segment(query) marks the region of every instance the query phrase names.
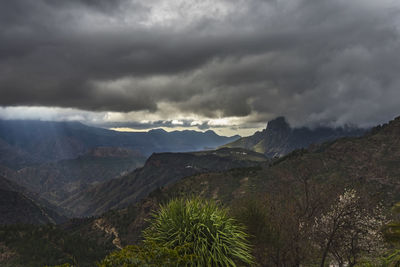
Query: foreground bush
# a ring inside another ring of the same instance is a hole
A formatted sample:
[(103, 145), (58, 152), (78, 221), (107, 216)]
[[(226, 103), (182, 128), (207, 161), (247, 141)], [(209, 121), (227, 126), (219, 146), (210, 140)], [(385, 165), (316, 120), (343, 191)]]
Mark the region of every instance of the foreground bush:
[(128, 246), (121, 250), (112, 253), (103, 260), (98, 266), (101, 267), (116, 267), (120, 266), (127, 267), (154, 267), (163, 266), (167, 267), (171, 266), (186, 266), (190, 265), (193, 260), (194, 256), (192, 255), (183, 255), (182, 250), (183, 252), (184, 247), (178, 247), (171, 249), (161, 246), (159, 246), (153, 243), (148, 242), (143, 246)]
[(178, 247), (182, 248), (181, 255), (194, 255), (189, 266), (236, 266), (237, 263), (242, 263), (249, 264), (253, 262), (250, 246), (247, 241), (248, 236), (244, 231), (243, 227), (237, 224), (235, 220), (227, 215), (227, 211), (213, 202), (196, 198), (191, 200), (178, 199), (172, 200), (166, 206), (161, 206), (159, 212), (154, 214), (150, 225), (144, 232), (145, 244), (155, 244), (159, 246), (174, 249)]

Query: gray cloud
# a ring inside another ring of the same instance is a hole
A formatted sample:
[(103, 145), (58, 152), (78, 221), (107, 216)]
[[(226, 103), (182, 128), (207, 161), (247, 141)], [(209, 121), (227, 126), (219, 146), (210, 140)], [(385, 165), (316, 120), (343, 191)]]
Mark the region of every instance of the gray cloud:
[(0, 106), (26, 105), (67, 107), (95, 111), (146, 111), (150, 113), (162, 113), (162, 104), (171, 106), (183, 114), (197, 114), (206, 118), (241, 117), (249, 123), (265, 121), (279, 115), (285, 115), (293, 125), (355, 123), (366, 126), (388, 120), (400, 113), (400, 77), (398, 73), (400, 66), (399, 14), (400, 6), (393, 1), (356, 0), (352, 1), (333, 0), (245, 1), (241, 0), (197, 1), (169, 0), (129, 1), (82, 0), (62, 1), (39, 0), (35, 1), (16, 0), (0, 2)]

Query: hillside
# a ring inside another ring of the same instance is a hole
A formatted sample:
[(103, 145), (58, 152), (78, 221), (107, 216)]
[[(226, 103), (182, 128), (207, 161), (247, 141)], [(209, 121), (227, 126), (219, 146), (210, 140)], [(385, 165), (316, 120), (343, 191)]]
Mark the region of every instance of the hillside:
[(119, 148), (107, 148), (103, 147), (94, 149), (83, 155), (75, 159), (62, 160), (55, 162), (29, 166), (16, 171), (0, 166), (0, 172), (4, 176), (38, 194), (52, 203), (57, 205), (67, 197), (77, 192), (84, 190), (91, 185), (115, 178), (130, 172), (137, 168), (142, 166), (145, 161), (145, 157), (130, 150)]
[(184, 177), (196, 174), (217, 171), (223, 171), (234, 168), (253, 166), (267, 159), (261, 154), (241, 149), (222, 149), (215, 151), (207, 151), (188, 153), (165, 153), (153, 154), (146, 162), (143, 168), (138, 169), (131, 173), (118, 179), (114, 179), (90, 188), (84, 192), (79, 192), (66, 200), (60, 205), (64, 208), (71, 211), (75, 216), (85, 216), (98, 215), (110, 209), (122, 208), (143, 198), (149, 193), (157, 188), (162, 187), (175, 182)]
[(188, 131), (181, 131), (167, 132), (163, 130), (152, 130), (148, 132), (120, 132), (99, 128), (87, 126), (78, 122), (58, 122), (11, 120), (0, 120), (0, 151), (11, 151), (11, 160), (3, 153), (0, 154), (0, 164), (16, 170), (34, 163), (43, 163), (75, 158), (97, 147), (120, 147), (132, 150), (144, 156), (148, 156), (154, 152), (180, 152), (202, 150), (206, 148), (214, 148), (235, 140), (239, 138), (239, 136), (228, 137), (220, 136), (211, 131), (204, 132)]
[(312, 144), (317, 144), (343, 137), (349, 136), (361, 136), (366, 130), (355, 128), (336, 128), (320, 127), (313, 129), (304, 127), (300, 128), (291, 128), (283, 116), (277, 118), (268, 122), (266, 129), (251, 136), (241, 138), (231, 143), (225, 145), (222, 147), (238, 147), (247, 149), (262, 153), (269, 157), (280, 157), (285, 155), (296, 149), (306, 148)]
[(28, 153), (16, 147), (12, 146), (0, 138), (0, 165), (4, 166), (8, 166), (9, 168), (16, 169), (20, 168), (22, 166), (27, 166), (35, 164), (40, 162), (40, 160), (35, 158)]
[(0, 176), (0, 225), (21, 223), (28, 224), (35, 224), (58, 223), (66, 220), (63, 217), (59, 215), (53, 210), (48, 207), (43, 206), (43, 201), (42, 203), (31, 194), (30, 194), (23, 188), (5, 178)]
[(216, 200), (229, 206), (246, 197), (261, 194), (278, 195), (288, 197), (292, 194), (299, 194), (307, 184), (315, 190), (316, 199), (323, 201), (325, 205), (329, 205), (330, 201), (344, 188), (354, 188), (381, 201), (385, 206), (389, 207), (400, 200), (400, 116), (389, 123), (375, 128), (362, 137), (344, 138), (318, 146), (314, 146), (312, 150), (297, 150), (286, 156), (271, 163), (262, 163), (257, 167), (235, 169), (222, 172), (199, 174), (185, 178), (160, 190), (155, 191), (147, 198), (136, 204), (117, 212), (113, 211), (105, 213), (102, 217), (116, 228), (118, 232), (125, 233), (121, 236), (122, 244), (131, 244), (140, 241), (140, 234), (146, 223), (145, 218), (148, 218), (150, 211), (158, 208), (159, 203), (163, 203), (168, 199), (179, 196), (198, 195)]
[[(160, 203), (177, 196), (197, 195), (215, 200), (222, 204), (235, 209), (243, 199), (260, 195), (266, 195), (280, 199), (279, 204), (285, 204), (287, 200), (294, 199), (296, 204), (295, 209), (307, 209), (307, 204), (318, 204), (323, 208), (329, 207), (340, 192), (347, 188), (354, 188), (363, 196), (375, 199), (388, 207), (400, 200), (400, 117), (387, 124), (376, 127), (362, 137), (348, 137), (314, 146), (307, 150), (297, 150), (284, 157), (270, 161), (262, 161), (252, 167), (246, 167), (214, 172), (200, 173), (183, 178), (176, 182), (155, 190), (147, 197), (138, 202), (119, 210), (110, 210), (99, 217), (82, 220), (74, 220), (69, 223), (57, 228), (67, 236), (71, 233), (79, 233), (87, 244), (93, 242), (98, 243), (98, 253), (103, 255), (118, 244), (123, 246), (129, 244), (135, 244), (141, 240), (141, 232), (146, 225), (146, 219), (152, 211), (158, 209)], [(8, 240), (6, 246), (11, 251), (18, 251), (19, 255), (32, 263), (35, 253), (26, 254), (21, 248), (24, 239), (12, 234), (22, 229), (7, 231)], [(71, 262), (70, 257), (59, 255), (57, 260), (46, 261), (49, 263), (62, 262)], [(61, 251), (71, 251), (70, 245), (66, 244), (57, 248)], [(150, 161), (154, 165), (161, 164), (156, 155)], [(51, 242), (44, 232), (41, 236), (44, 243)], [(95, 256), (90, 249), (83, 249), (85, 254)], [(91, 266), (81, 257), (77, 262), (86, 263), (81, 265)], [(283, 219), (288, 220), (290, 215)]]

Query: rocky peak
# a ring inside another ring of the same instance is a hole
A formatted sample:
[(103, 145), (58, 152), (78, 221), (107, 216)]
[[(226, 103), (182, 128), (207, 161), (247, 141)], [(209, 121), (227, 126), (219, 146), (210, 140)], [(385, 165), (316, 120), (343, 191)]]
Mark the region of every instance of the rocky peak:
[(288, 132), (291, 130), (290, 125), (289, 125), (284, 117), (277, 117), (277, 118), (268, 122), (267, 127), (267, 131), (282, 132)]
[(365, 131), (365, 129), (353, 128), (344, 129), (342, 128), (334, 128), (320, 127), (312, 129), (306, 127), (298, 128), (291, 128), (290, 126), (284, 117), (277, 117), (277, 118), (268, 122), (266, 129), (260, 132), (255, 133), (253, 136), (245, 137), (224, 146), (227, 147), (239, 147), (255, 151), (259, 153), (262, 153), (268, 157), (282, 156), (287, 154), (296, 149), (306, 148), (312, 144), (319, 144), (328, 141), (334, 140), (341, 137), (350, 136), (361, 136)]

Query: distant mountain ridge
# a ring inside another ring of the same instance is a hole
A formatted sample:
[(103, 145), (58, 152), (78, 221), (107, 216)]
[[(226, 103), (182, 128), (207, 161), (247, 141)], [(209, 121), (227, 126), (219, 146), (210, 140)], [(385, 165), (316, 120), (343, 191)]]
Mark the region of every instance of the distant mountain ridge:
[[(149, 155), (155, 152), (174, 152), (203, 150), (205, 148), (215, 148), (240, 137), (231, 137), (218, 136), (214, 131), (199, 132), (193, 131), (180, 131), (168, 132), (158, 129), (147, 132), (120, 132), (99, 128), (87, 126), (78, 122), (56, 122), (25, 120), (0, 120), (0, 175), (32, 193), (27, 195), (35, 195), (51, 206), (55, 206), (57, 211), (62, 215), (71, 216), (59, 204), (67, 199), (97, 184), (125, 175), (142, 166)], [(5, 200), (14, 198), (16, 205), (15, 212), (24, 207), (31, 207), (30, 212), (34, 210), (34, 203), (26, 199), (22, 191), (15, 191), (3, 190), (4, 202), (8, 212), (12, 210), (12, 205)], [(31, 223), (48, 223), (44, 218), (37, 218)], [(14, 218), (19, 218), (18, 214), (10, 214), (8, 221)], [(149, 192), (136, 188), (138, 192)]]
[(116, 147), (129, 149), (143, 156), (148, 156), (155, 152), (185, 152), (202, 150), (206, 148), (215, 148), (238, 139), (241, 136), (226, 137), (217, 135), (214, 131), (203, 132), (189, 131), (177, 131), (169, 132), (159, 129), (146, 132), (120, 132), (88, 126), (78, 122), (57, 122), (26, 120), (0, 120), (0, 164), (13, 169), (18, 169), (29, 165), (75, 158), (97, 147)]
[(241, 138), (237, 140), (227, 144), (221, 147), (228, 147), (232, 148), (236, 147), (248, 149), (260, 153), (264, 154), (269, 157), (280, 157), (285, 155), (296, 149), (306, 148), (313, 144), (317, 144), (343, 137), (360, 136), (366, 132), (366, 129), (343, 127), (338, 128), (320, 127), (313, 129), (304, 127), (298, 128), (291, 128), (284, 117), (279, 117), (268, 122), (266, 129), (251, 136)]

